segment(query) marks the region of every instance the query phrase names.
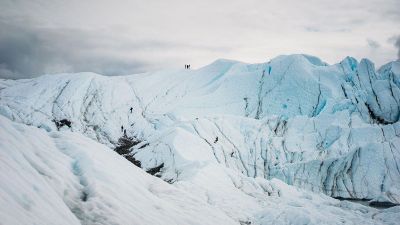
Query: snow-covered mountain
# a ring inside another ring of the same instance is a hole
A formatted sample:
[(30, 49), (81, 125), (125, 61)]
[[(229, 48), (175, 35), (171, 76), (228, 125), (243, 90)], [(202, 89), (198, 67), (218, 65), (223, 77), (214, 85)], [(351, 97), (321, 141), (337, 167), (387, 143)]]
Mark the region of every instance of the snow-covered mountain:
[[(64, 203), (64, 208), (54, 208), (54, 215), (62, 215), (73, 221), (88, 224), (125, 224), (124, 218), (136, 224), (208, 224), (231, 224), (235, 223), (250, 224), (315, 224), (362, 223), (371, 224), (396, 222), (400, 213), (400, 206), (382, 211), (332, 199), (323, 195), (356, 199), (369, 199), (376, 202), (400, 203), (400, 61), (395, 61), (385, 65), (376, 71), (372, 62), (364, 59), (359, 62), (349, 57), (334, 65), (328, 65), (315, 57), (303, 55), (281, 56), (263, 64), (248, 64), (227, 60), (219, 60), (198, 70), (173, 70), (125, 76), (107, 77), (91, 73), (45, 75), (34, 79), (16, 80), (0, 80), (1, 144), (5, 160), (0, 163), (8, 172), (0, 171), (6, 180), (16, 177), (22, 181), (13, 183), (1, 182), (1, 195), (7, 197), (1, 205), (14, 201), (21, 191), (12, 185), (25, 184), (31, 188), (44, 186), (55, 195), (44, 204), (39, 193), (36, 199), (22, 197), (18, 204), (26, 210), (32, 210), (32, 206), (23, 207), (26, 201), (39, 205)], [(75, 168), (77, 158), (84, 160), (78, 164), (88, 168), (89, 174), (83, 176), (80, 168)], [(143, 208), (125, 212), (129, 208), (135, 207), (131, 201), (144, 204)], [(41, 129), (11, 123), (8, 119)], [(110, 148), (122, 155), (132, 163), (117, 156)], [(11, 225), (17, 220), (4, 216)], [(83, 189), (86, 201), (79, 200)], [(115, 200), (113, 195), (126, 195), (131, 197), (119, 197)], [(100, 217), (105, 213), (111, 213), (110, 217)], [(148, 175), (133, 165), (141, 167)], [(91, 194), (99, 198), (91, 200)], [(148, 174), (158, 176), (165, 182)], [(200, 211), (195, 217), (193, 211)]]

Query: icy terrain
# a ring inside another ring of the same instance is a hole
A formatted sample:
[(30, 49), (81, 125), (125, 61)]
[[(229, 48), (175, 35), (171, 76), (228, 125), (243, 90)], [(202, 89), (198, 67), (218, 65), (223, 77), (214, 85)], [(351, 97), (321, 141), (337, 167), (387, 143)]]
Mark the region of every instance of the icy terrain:
[[(87, 149), (79, 146), (74, 138), (66, 138), (62, 145), (76, 145), (83, 153), (92, 154), (91, 160), (96, 163), (103, 154), (115, 154), (107, 148), (112, 148), (133, 163), (121, 170), (133, 170), (131, 180), (138, 174), (146, 179), (155, 179), (139, 171), (133, 164), (169, 183), (162, 184), (168, 189), (177, 189), (189, 198), (202, 202), (198, 207), (205, 211), (210, 210), (215, 213), (215, 220), (246, 223), (290, 223), (293, 215), (304, 219), (304, 223), (329, 223), (336, 224), (345, 221), (349, 223), (378, 223), (375, 219), (393, 219), (399, 210), (397, 206), (380, 215), (369, 207), (358, 208), (349, 202), (339, 202), (318, 193), (324, 193), (330, 196), (357, 199), (368, 199), (374, 202), (400, 203), (400, 61), (391, 62), (376, 71), (372, 62), (364, 59), (359, 62), (349, 57), (334, 65), (329, 65), (314, 57), (303, 55), (280, 56), (264, 64), (248, 64), (227, 60), (220, 60), (197, 70), (173, 70), (127, 76), (107, 77), (91, 73), (45, 75), (34, 79), (18, 80), (0, 80), (0, 114), (16, 122), (38, 127), (48, 132), (50, 142), (57, 142), (57, 135), (73, 136), (84, 142), (96, 143), (80, 136), (79, 133), (101, 143), (94, 150), (89, 143)], [(108, 164), (104, 172), (110, 175), (115, 163), (104, 160), (103, 165)], [(168, 198), (167, 203), (188, 209), (184, 202), (178, 204)], [(300, 191), (283, 183), (278, 180), (314, 192)], [(317, 211), (318, 207), (328, 207), (322, 212)], [(176, 216), (176, 221), (185, 221), (183, 217)], [(60, 147), (55, 146), (53, 151), (60, 152)], [(1, 125), (10, 123), (3, 118)], [(30, 141), (20, 137), (20, 141)], [(100, 195), (109, 193), (100, 191)]]
[(208, 163), (197, 167), (196, 172), (173, 185), (167, 183), (146, 173), (107, 147), (79, 134), (66, 131), (58, 132), (49, 132), (13, 122), (0, 116), (0, 201), (0, 212), (1, 224), (69, 224), (223, 224), (337, 224), (343, 222), (350, 224), (394, 224), (400, 217), (400, 206), (380, 211), (376, 209), (348, 202), (342, 202), (323, 195), (298, 190), (277, 180), (268, 181), (260, 178), (250, 178), (237, 173), (218, 164)]

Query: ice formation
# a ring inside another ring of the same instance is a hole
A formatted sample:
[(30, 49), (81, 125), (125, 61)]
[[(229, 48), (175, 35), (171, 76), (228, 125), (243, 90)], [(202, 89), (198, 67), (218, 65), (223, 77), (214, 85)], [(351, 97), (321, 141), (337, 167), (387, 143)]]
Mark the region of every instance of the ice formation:
[[(332, 199), (326, 196), (356, 199), (367, 199), (373, 201), (400, 204), (400, 61), (391, 62), (375, 70), (373, 63), (366, 59), (359, 61), (349, 57), (334, 65), (328, 65), (315, 57), (304, 55), (288, 55), (275, 58), (269, 62), (260, 64), (249, 64), (228, 60), (220, 60), (197, 70), (172, 70), (124, 76), (107, 77), (92, 73), (45, 75), (34, 79), (16, 80), (0, 80), (0, 114), (7, 118), (2, 118), (2, 133), (10, 133), (2, 140), (2, 153), (12, 158), (14, 153), (36, 170), (35, 175), (18, 165), (14, 169), (14, 177), (35, 176), (49, 189), (62, 183), (64, 190), (77, 190), (91, 179), (100, 190), (93, 192), (102, 199), (87, 208), (78, 208), (78, 216), (73, 212), (76, 196), (66, 196), (56, 189), (54, 196), (59, 200), (49, 201), (45, 204), (65, 203), (66, 207), (53, 211), (72, 221), (84, 219), (90, 224), (95, 216), (106, 225), (108, 220), (118, 224), (125, 224), (120, 217), (98, 218), (97, 210), (106, 210), (108, 206), (96, 204), (107, 204), (113, 194), (122, 193), (133, 197), (113, 202), (121, 210), (132, 207), (130, 201), (137, 201), (134, 190), (149, 190), (148, 186), (135, 183), (135, 179), (157, 183), (154, 189), (162, 189), (138, 199), (155, 198), (166, 204), (158, 218), (148, 207), (126, 216), (139, 223), (139, 218), (147, 213), (155, 219), (144, 220), (140, 223), (162, 224), (166, 215), (172, 215), (170, 223), (191, 224), (201, 220), (190, 210), (200, 210), (199, 216), (212, 212), (210, 220), (204, 219), (201, 224), (241, 223), (246, 224), (321, 224), (336, 224), (341, 222), (374, 224), (381, 223), (394, 223), (399, 214), (399, 206), (382, 211)], [(79, 182), (80, 171), (68, 170), (72, 156), (67, 154), (91, 155), (78, 165), (88, 165), (91, 171), (98, 169), (91, 164), (105, 166), (98, 172), (92, 172)], [(56, 180), (49, 179), (35, 160), (42, 160), (46, 168), (60, 167), (61, 171), (53, 171)], [(45, 151), (52, 151), (57, 163), (34, 154), (48, 155)], [(2, 181), (3, 195), (16, 196), (16, 190), (8, 190)], [(114, 185), (111, 178), (113, 173), (121, 174)], [(34, 135), (24, 138), (27, 132), (40, 133), (40, 138)], [(35, 127), (31, 128), (13, 123), (7, 119)], [(110, 206), (111, 215), (122, 213)], [(23, 180), (30, 185), (35, 185), (35, 181)], [(120, 157), (111, 149), (124, 156), (128, 161)], [(37, 139), (50, 144), (33, 142)], [(185, 217), (173, 210), (189, 215)], [(42, 201), (39, 197), (31, 202)], [(33, 154), (31, 159), (24, 154)], [(9, 165), (7, 160), (1, 166)], [(115, 193), (108, 190), (115, 187)], [(123, 178), (131, 173), (131, 178)], [(146, 174), (133, 165), (140, 167)], [(90, 198), (90, 191), (85, 198)]]

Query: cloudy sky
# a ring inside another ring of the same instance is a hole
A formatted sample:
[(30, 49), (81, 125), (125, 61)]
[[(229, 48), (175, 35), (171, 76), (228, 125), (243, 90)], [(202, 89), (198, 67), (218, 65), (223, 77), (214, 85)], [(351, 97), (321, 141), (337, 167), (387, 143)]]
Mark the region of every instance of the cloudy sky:
[(182, 68), (185, 63), (189, 63), (195, 68), (203, 66), (219, 58), (227, 58), (251, 63), (264, 62), (278, 55), (284, 54), (301, 53), (314, 55), (329, 63), (336, 63), (348, 55), (361, 59), (368, 58), (375, 62), (378, 66), (400, 57), (400, 0), (305, 0), (301, 1), (279, 0), (204, 0), (200, 1), (178, 0), (115, 0), (111, 1), (95, 0), (0, 0), (0, 78), (20, 78), (31, 77), (46, 73), (90, 71), (108, 75), (128, 74), (167, 68)]

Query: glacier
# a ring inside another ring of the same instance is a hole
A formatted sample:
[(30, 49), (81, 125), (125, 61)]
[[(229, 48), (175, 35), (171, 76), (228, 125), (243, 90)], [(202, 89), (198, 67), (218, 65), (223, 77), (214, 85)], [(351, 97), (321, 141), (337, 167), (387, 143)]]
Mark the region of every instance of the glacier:
[(0, 115), (0, 179), (0, 216), (2, 224), (122, 224), (336, 224), (344, 222), (348, 224), (393, 224), (400, 219), (400, 206), (381, 210), (346, 201), (340, 201), (324, 195), (298, 189), (288, 185), (277, 179), (267, 180), (260, 178), (250, 178), (218, 164), (211, 163), (197, 167), (197, 172), (175, 184), (171, 185), (143, 171), (106, 146), (80, 134), (67, 131), (51, 132), (14, 122)]
[[(10, 124), (8, 120), (36, 127), (23, 129), (35, 129), (48, 133), (50, 137), (39, 137), (57, 142), (56, 135), (76, 136), (99, 147), (88, 144), (87, 148), (96, 148), (91, 157), (94, 164), (103, 151), (118, 157), (112, 148), (142, 170), (130, 165), (120, 170), (131, 171), (133, 177), (141, 170), (142, 179), (163, 179), (165, 188), (177, 188), (191, 198), (196, 198), (204, 212), (215, 211), (215, 219), (226, 223), (259, 224), (317, 223), (336, 224), (345, 221), (349, 223), (389, 223), (398, 214), (399, 206), (378, 213), (371, 208), (333, 199), (327, 196), (348, 199), (364, 199), (374, 203), (390, 203), (395, 205), (400, 203), (400, 61), (391, 62), (376, 70), (373, 63), (364, 58), (360, 62), (350, 56), (335, 65), (329, 65), (316, 57), (305, 55), (278, 56), (267, 63), (251, 64), (222, 59), (197, 70), (168, 70), (123, 76), (108, 77), (92, 73), (60, 74), (43, 75), (37, 78), (17, 80), (0, 80), (0, 115), (5, 116), (1, 123)], [(83, 152), (92, 150), (83, 149), (75, 139), (63, 144), (75, 146)], [(113, 171), (114, 163), (119, 165), (119, 161), (113, 160), (104, 172)], [(324, 213), (331, 213), (328, 220), (323, 213), (317, 212), (318, 207), (327, 207)], [(184, 203), (169, 199), (169, 203), (188, 208)], [(23, 133), (11, 136), (24, 140)], [(129, 183), (133, 189), (142, 187)], [(55, 151), (63, 151), (60, 147), (54, 146)], [(182, 217), (176, 216), (177, 221), (185, 221)], [(129, 195), (136, 196), (125, 190), (121, 190)], [(196, 224), (195, 220), (183, 223)], [(2, 142), (9, 144), (6, 137)], [(115, 219), (117, 225), (123, 223)]]

